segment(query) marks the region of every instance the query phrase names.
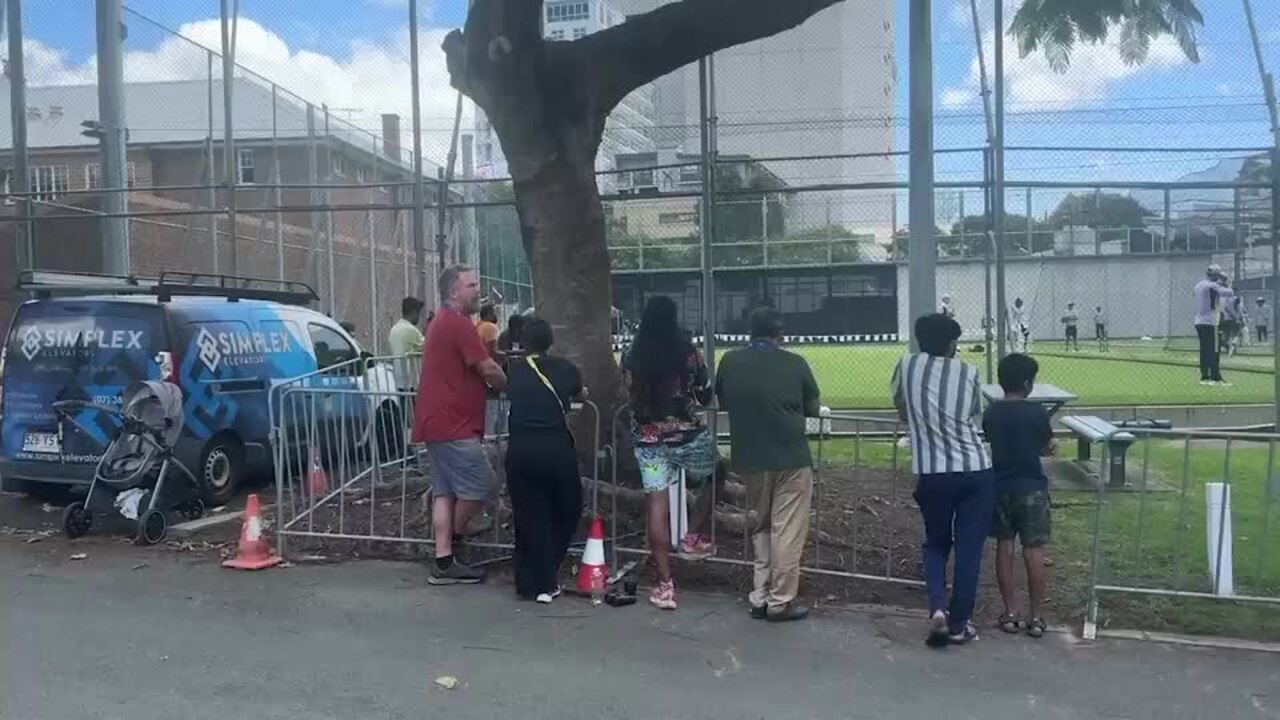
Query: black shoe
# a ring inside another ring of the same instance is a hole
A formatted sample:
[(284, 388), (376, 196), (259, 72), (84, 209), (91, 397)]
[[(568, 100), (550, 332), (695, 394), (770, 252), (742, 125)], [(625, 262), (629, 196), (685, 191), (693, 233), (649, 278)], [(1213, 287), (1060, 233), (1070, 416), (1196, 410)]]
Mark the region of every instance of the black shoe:
[(752, 619), (762, 620), (767, 618), (767, 605), (761, 605), (759, 606), (751, 606), (749, 613)]
[(428, 584), (435, 585), (474, 584), (482, 582), (485, 578), (485, 570), (472, 568), (455, 560), (447, 569), (442, 570), (437, 567), (432, 569), (428, 579)]
[(766, 610), (766, 620), (770, 622), (784, 622), (800, 620), (807, 618), (810, 613), (810, 607), (789, 603), (784, 607), (778, 611), (770, 610)]

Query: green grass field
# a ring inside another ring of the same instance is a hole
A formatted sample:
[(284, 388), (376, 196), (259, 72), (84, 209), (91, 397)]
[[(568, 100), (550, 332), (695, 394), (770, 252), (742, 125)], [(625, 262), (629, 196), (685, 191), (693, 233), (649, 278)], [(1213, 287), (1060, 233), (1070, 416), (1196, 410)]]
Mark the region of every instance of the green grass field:
[[(1111, 353), (1103, 354), (1082, 344), (1082, 353), (1064, 353), (1059, 343), (1040, 342), (1032, 351), (1041, 364), (1040, 381), (1053, 384), (1077, 394), (1081, 405), (1241, 404), (1273, 402), (1273, 376), (1269, 371), (1269, 358), (1253, 356), (1225, 359), (1224, 370), (1231, 387), (1200, 386), (1195, 355), (1177, 350), (1165, 350), (1158, 342), (1147, 344), (1113, 344)], [(798, 346), (789, 348), (807, 358), (819, 382), (825, 404), (836, 409), (879, 409), (891, 407), (888, 386), (895, 361), (906, 351), (903, 345), (866, 345), (862, 346)], [(984, 354), (962, 350), (961, 357), (985, 372)]]

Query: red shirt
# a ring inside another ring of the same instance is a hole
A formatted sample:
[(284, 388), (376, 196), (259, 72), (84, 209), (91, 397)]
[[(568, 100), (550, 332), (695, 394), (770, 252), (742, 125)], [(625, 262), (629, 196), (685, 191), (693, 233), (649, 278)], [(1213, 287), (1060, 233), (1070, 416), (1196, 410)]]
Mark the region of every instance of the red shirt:
[(424, 353), (416, 399), (412, 441), (429, 443), (482, 438), (487, 386), (475, 366), (489, 357), (489, 353), (480, 340), (473, 322), (466, 316), (444, 306), (435, 316), (428, 328), (425, 338)]

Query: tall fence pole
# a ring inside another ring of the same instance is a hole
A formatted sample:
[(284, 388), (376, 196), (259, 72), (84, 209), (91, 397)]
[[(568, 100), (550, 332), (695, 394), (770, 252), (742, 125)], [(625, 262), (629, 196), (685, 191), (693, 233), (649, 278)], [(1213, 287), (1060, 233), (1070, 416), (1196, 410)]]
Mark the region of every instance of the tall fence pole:
[(916, 318), (936, 311), (936, 267), (937, 245), (934, 231), (935, 221), (934, 207), (932, 35), (931, 0), (909, 0), (909, 86), (910, 90), (909, 121), (910, 149), (909, 175), (908, 308), (908, 330), (913, 346), (918, 346), (913, 327)]
[[(320, 189), (318, 185), (318, 150), (316, 140), (316, 127), (315, 108), (313, 104), (307, 102), (306, 109), (307, 141), (307, 182), (309, 186), (309, 205), (313, 208), (320, 206)], [(320, 217), (319, 212), (313, 209), (309, 213), (310, 241), (306, 260), (307, 276), (314, 286), (320, 286), (320, 274), (318, 264), (314, 261), (320, 249), (319, 231)]]
[[(282, 207), (281, 173), (280, 152), (278, 142), (278, 88), (273, 82), (271, 86), (272, 106), (271, 149), (272, 153), (272, 177), (274, 186), (274, 196), (276, 207)], [(277, 257), (277, 269), (278, 279), (284, 280), (286, 276), (284, 250), (282, 219), (282, 213), (278, 211), (275, 214), (275, 238)]]
[(1006, 249), (1005, 226), (1005, 164), (1004, 155), (1005, 135), (1005, 79), (1003, 2), (994, 2), (994, 135), (992, 145), (992, 223), (994, 235), (997, 355), (1001, 359), (1006, 355), (1008, 334), (1008, 306), (1006, 294), (1005, 255)]
[[(994, 319), (992, 301), (992, 234), (989, 222), (991, 217), (992, 195), (990, 182), (992, 166), (992, 149), (990, 143), (983, 153), (984, 214), (988, 221), (983, 233), (984, 285), (984, 314), (983, 319), (985, 370), (986, 383), (994, 382), (993, 353), (993, 327)], [(962, 212), (961, 222), (963, 228), (964, 220)]]
[[(336, 284), (333, 212), (331, 208), (331, 190), (326, 187), (323, 192), (323, 202), (326, 207), (324, 212), (325, 224), (325, 237), (328, 307), (328, 312), (331, 317), (335, 315), (337, 298)], [(334, 157), (334, 145), (330, 127), (330, 112), (327, 105), (322, 104), (325, 154), (325, 168), (324, 175), (326, 184), (332, 183), (333, 179)]]
[(703, 178), (702, 187), (701, 267), (702, 299), (701, 321), (703, 338), (703, 353), (713, 375), (715, 371), (715, 341), (713, 247), (715, 228), (715, 181), (716, 165), (715, 161), (714, 96), (714, 55), (699, 60), (700, 145)]
[(226, 186), (227, 213), (230, 244), (230, 269), (232, 275), (239, 275), (238, 228), (236, 213), (237, 205), (237, 166), (234, 139), (233, 111), (234, 52), (229, 5), (231, 0), (221, 0), (220, 20), (221, 25), (223, 83), (222, 93), (223, 101), (224, 133), (224, 179)]
[(126, 133), (125, 100), (124, 96), (121, 4), (120, 0), (97, 0), (96, 7), (98, 62), (97, 69), (101, 163), (100, 168), (100, 185), (106, 192), (103, 198), (103, 208), (108, 216), (101, 219), (103, 239), (102, 255), (104, 271), (109, 274), (126, 275), (130, 273), (129, 230), (127, 214), (129, 198), (123, 190), (127, 188)]
[(412, 148), (413, 152), (412, 219), (412, 235), (418, 279), (418, 297), (427, 300), (427, 294), (423, 175), (422, 168), (421, 123), (418, 33), (418, 0), (409, 0), (410, 68), (411, 92), (411, 122), (413, 130)]
[[(214, 130), (214, 53), (207, 50), (207, 77), (206, 88), (207, 122), (205, 173), (207, 204), (211, 211), (217, 206), (216, 175), (213, 144)], [(209, 213), (209, 230), (213, 259), (212, 269), (216, 275), (220, 270), (220, 258), (216, 214)]]
[[(26, 193), (29, 189), (29, 168), (27, 140), (26, 93), (23, 46), (22, 0), (7, 0), (8, 44), (8, 65), (7, 72), (10, 82), (10, 104), (13, 145), (13, 167), (10, 184), (12, 191), (16, 193)], [(21, 215), (28, 219), (17, 226), (15, 267), (19, 270), (36, 268), (36, 258), (34, 246), (31, 197), (20, 194), (19, 204)]]

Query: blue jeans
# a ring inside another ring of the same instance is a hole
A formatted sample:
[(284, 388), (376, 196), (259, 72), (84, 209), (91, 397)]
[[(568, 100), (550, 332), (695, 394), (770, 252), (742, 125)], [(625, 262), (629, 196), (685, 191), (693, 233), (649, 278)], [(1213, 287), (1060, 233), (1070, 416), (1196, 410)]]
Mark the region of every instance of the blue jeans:
[[(995, 480), (991, 470), (919, 475), (915, 498), (920, 508), (924, 523), (923, 566), (929, 600), (930, 614), (943, 609), (948, 609), (950, 629), (953, 633), (961, 632), (972, 616), (975, 603), (984, 546), (994, 511)], [(949, 556), (954, 548), (955, 555), (953, 590), (949, 605), (946, 601), (946, 570)]]

